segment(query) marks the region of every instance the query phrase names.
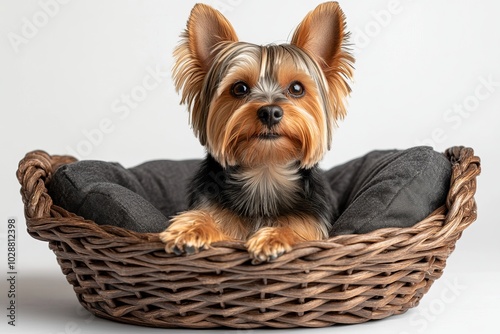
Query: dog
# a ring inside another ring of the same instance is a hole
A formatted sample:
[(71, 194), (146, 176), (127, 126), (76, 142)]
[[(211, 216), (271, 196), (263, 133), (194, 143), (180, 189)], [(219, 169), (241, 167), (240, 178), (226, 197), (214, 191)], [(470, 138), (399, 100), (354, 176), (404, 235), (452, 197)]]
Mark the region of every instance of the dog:
[(197, 4), (192, 10), (180, 43), (174, 52), (173, 78), (178, 92), (182, 91), (181, 103), (188, 106), (191, 126), (207, 153), (192, 181), (189, 190), (189, 209), (171, 218), (169, 227), (159, 235), (168, 253), (191, 254), (209, 248), (212, 243), (227, 240), (244, 240), (253, 263), (272, 261), (290, 250), (297, 242), (327, 239), (332, 222), (331, 191), (318, 166), (319, 161), (330, 148), (333, 133), (338, 121), (346, 115), (345, 99), (351, 91), (348, 82), (352, 79), (354, 59), (347, 48), (348, 37), (344, 14), (337, 2), (328, 2), (320, 5), (310, 12), (297, 27), (290, 43), (278, 45), (274, 44), (262, 46), (239, 41), (233, 27), (222, 14), (208, 5)]

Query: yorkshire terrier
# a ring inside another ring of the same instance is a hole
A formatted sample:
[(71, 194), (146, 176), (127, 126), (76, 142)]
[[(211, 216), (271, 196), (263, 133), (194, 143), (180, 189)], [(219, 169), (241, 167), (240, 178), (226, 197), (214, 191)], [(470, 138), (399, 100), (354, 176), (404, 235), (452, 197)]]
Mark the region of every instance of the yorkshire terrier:
[(261, 46), (239, 41), (232, 26), (221, 13), (207, 5), (198, 4), (193, 8), (180, 44), (174, 51), (176, 62), (172, 72), (177, 91), (182, 91), (182, 103), (187, 103), (194, 132), (208, 153), (190, 184), (190, 209), (172, 218), (169, 227), (159, 235), (168, 253), (191, 254), (210, 247), (212, 243), (225, 240), (244, 240), (254, 263), (270, 261), (291, 250), (293, 245), (301, 241), (320, 240), (328, 237), (332, 222), (331, 191), (317, 164), (330, 147), (336, 121), (346, 115), (345, 98), (350, 92), (348, 81), (352, 76), (353, 57), (346, 49), (347, 36), (344, 15), (337, 2), (328, 2), (320, 5), (306, 16), (297, 28), (289, 44)]

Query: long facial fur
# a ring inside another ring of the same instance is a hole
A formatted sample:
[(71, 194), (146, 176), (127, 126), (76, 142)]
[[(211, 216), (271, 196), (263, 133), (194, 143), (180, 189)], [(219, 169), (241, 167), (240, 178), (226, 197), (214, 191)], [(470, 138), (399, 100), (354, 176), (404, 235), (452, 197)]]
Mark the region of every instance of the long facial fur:
[[(272, 150), (277, 163), (299, 160), (302, 168), (309, 168), (318, 162), (330, 146), (333, 130), (337, 120), (345, 115), (344, 97), (350, 92), (346, 79), (352, 75), (352, 57), (344, 50), (347, 36), (344, 32), (344, 15), (334, 2), (319, 6), (304, 19), (295, 32), (291, 44), (261, 46), (239, 42), (229, 22), (218, 12), (214, 14), (207, 7), (199, 6), (199, 10), (194, 10), (188, 23), (188, 28), (183, 35), (183, 41), (175, 51), (176, 63), (174, 70), (174, 78), (177, 89), (184, 91), (182, 101), (188, 104), (193, 128), (200, 141), (224, 167), (241, 163), (256, 164), (270, 161), (263, 153)], [(259, 132), (256, 116), (247, 110), (265, 103), (282, 104), (289, 123), (281, 128), (288, 132), (280, 143), (266, 143), (258, 150), (250, 142), (244, 150), (242, 143), (254, 134)], [(207, 14), (216, 15), (218, 34), (222, 36), (214, 45), (210, 55), (203, 58), (198, 50), (200, 42), (196, 38), (196, 29), (203, 32)], [(333, 6), (337, 18), (331, 28), (332, 42), (335, 46), (334, 51), (315, 50), (317, 42), (312, 39), (310, 29), (326, 20), (331, 20)], [(295, 101), (284, 94), (287, 84), (283, 72), (306, 75), (311, 82), (306, 88), (307, 98)], [(229, 97), (229, 87), (238, 79), (250, 84), (252, 92), (244, 101)]]
[[(331, 112), (325, 110), (326, 94), (322, 90), (324, 79), (320, 70), (303, 51), (291, 45), (271, 45), (263, 47), (245, 43), (232, 44), (216, 58), (212, 70), (220, 75), (222, 67), (227, 69), (223, 76), (207, 75), (208, 79), (222, 77), (219, 82), (211, 82), (206, 85), (218, 87), (214, 94), (206, 119), (206, 133), (208, 150), (223, 166), (240, 164), (252, 166), (268, 163), (286, 164), (292, 161), (301, 161), (302, 168), (310, 168), (319, 160), (327, 150), (327, 132), (332, 120), (327, 117)], [(252, 136), (269, 130), (257, 119), (256, 112), (259, 107), (266, 104), (278, 105), (283, 108), (285, 116), (275, 130), (283, 137), (275, 141), (266, 141), (252, 140)], [(229, 90), (234, 81), (243, 81), (250, 85), (251, 93), (245, 99), (236, 99), (230, 96)], [(297, 80), (305, 86), (306, 96), (299, 98), (290, 97), (287, 93), (288, 86)]]

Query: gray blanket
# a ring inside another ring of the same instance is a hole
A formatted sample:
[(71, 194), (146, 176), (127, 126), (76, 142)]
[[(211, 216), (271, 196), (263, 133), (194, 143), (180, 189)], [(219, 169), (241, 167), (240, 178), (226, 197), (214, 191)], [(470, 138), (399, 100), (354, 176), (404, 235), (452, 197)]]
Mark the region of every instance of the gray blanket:
[[(417, 147), (406, 150), (375, 151), (324, 172), (334, 195), (334, 220), (331, 235), (364, 233), (386, 227), (409, 227), (420, 221), (444, 203), (448, 192), (451, 173), (450, 162), (441, 154), (428, 147)], [(55, 204), (69, 211), (100, 224), (114, 225), (139, 232), (161, 232), (168, 226), (168, 218), (187, 209), (187, 185), (199, 164), (199, 160), (178, 161), (162, 160), (147, 162), (129, 169), (124, 168), (120, 164), (100, 161), (82, 161), (63, 166), (57, 170), (49, 187), (49, 192)]]

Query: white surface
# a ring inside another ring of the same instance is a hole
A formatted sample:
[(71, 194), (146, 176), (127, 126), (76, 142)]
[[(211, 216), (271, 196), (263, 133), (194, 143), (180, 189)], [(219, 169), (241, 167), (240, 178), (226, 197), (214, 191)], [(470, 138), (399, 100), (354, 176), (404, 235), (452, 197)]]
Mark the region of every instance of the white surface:
[[(195, 1), (144, 1), (76, 0), (54, 7), (55, 0), (2, 1), (0, 6), (0, 108), (3, 118), (0, 128), (2, 150), (0, 214), (1, 252), (6, 254), (6, 222), (9, 216), (18, 218), (18, 307), (16, 327), (7, 326), (6, 316), (7, 279), (1, 279), (0, 332), (5, 333), (121, 333), (178, 332), (135, 327), (92, 318), (82, 310), (46, 244), (32, 239), (25, 231), (23, 210), (14, 173), (18, 162), (29, 150), (43, 149), (52, 154), (78, 154), (80, 158), (118, 161), (128, 167), (153, 159), (180, 159), (202, 157), (203, 151), (187, 125), (187, 115), (173, 87), (169, 72), (172, 65), (171, 53)], [(499, 166), (500, 84), (499, 5), (497, 1), (364, 0), (360, 1), (341, 1), (355, 45), (356, 78), (346, 120), (342, 122), (334, 140), (333, 150), (324, 158), (323, 167), (328, 168), (375, 149), (404, 148), (426, 143), (441, 151), (450, 146), (463, 145), (473, 147), (482, 159), (483, 172), (479, 178), (477, 196), (480, 217), (463, 235), (449, 261), (443, 277), (437, 281), (418, 307), (403, 315), (361, 325), (309, 330), (308, 333), (444, 333), (496, 333), (496, 317), (500, 311), (500, 292), (496, 288), (500, 280), (498, 202), (498, 179), (495, 174)], [(241, 39), (261, 44), (285, 41), (298, 23), (319, 1), (209, 0), (208, 4), (223, 5), (224, 13), (234, 25)], [(17, 49), (9, 41), (14, 33), (24, 39)], [(127, 108), (126, 95), (146, 93), (133, 99)], [(6, 273), (6, 255), (1, 258), (2, 278)], [(39, 26), (30, 30), (28, 21)]]

